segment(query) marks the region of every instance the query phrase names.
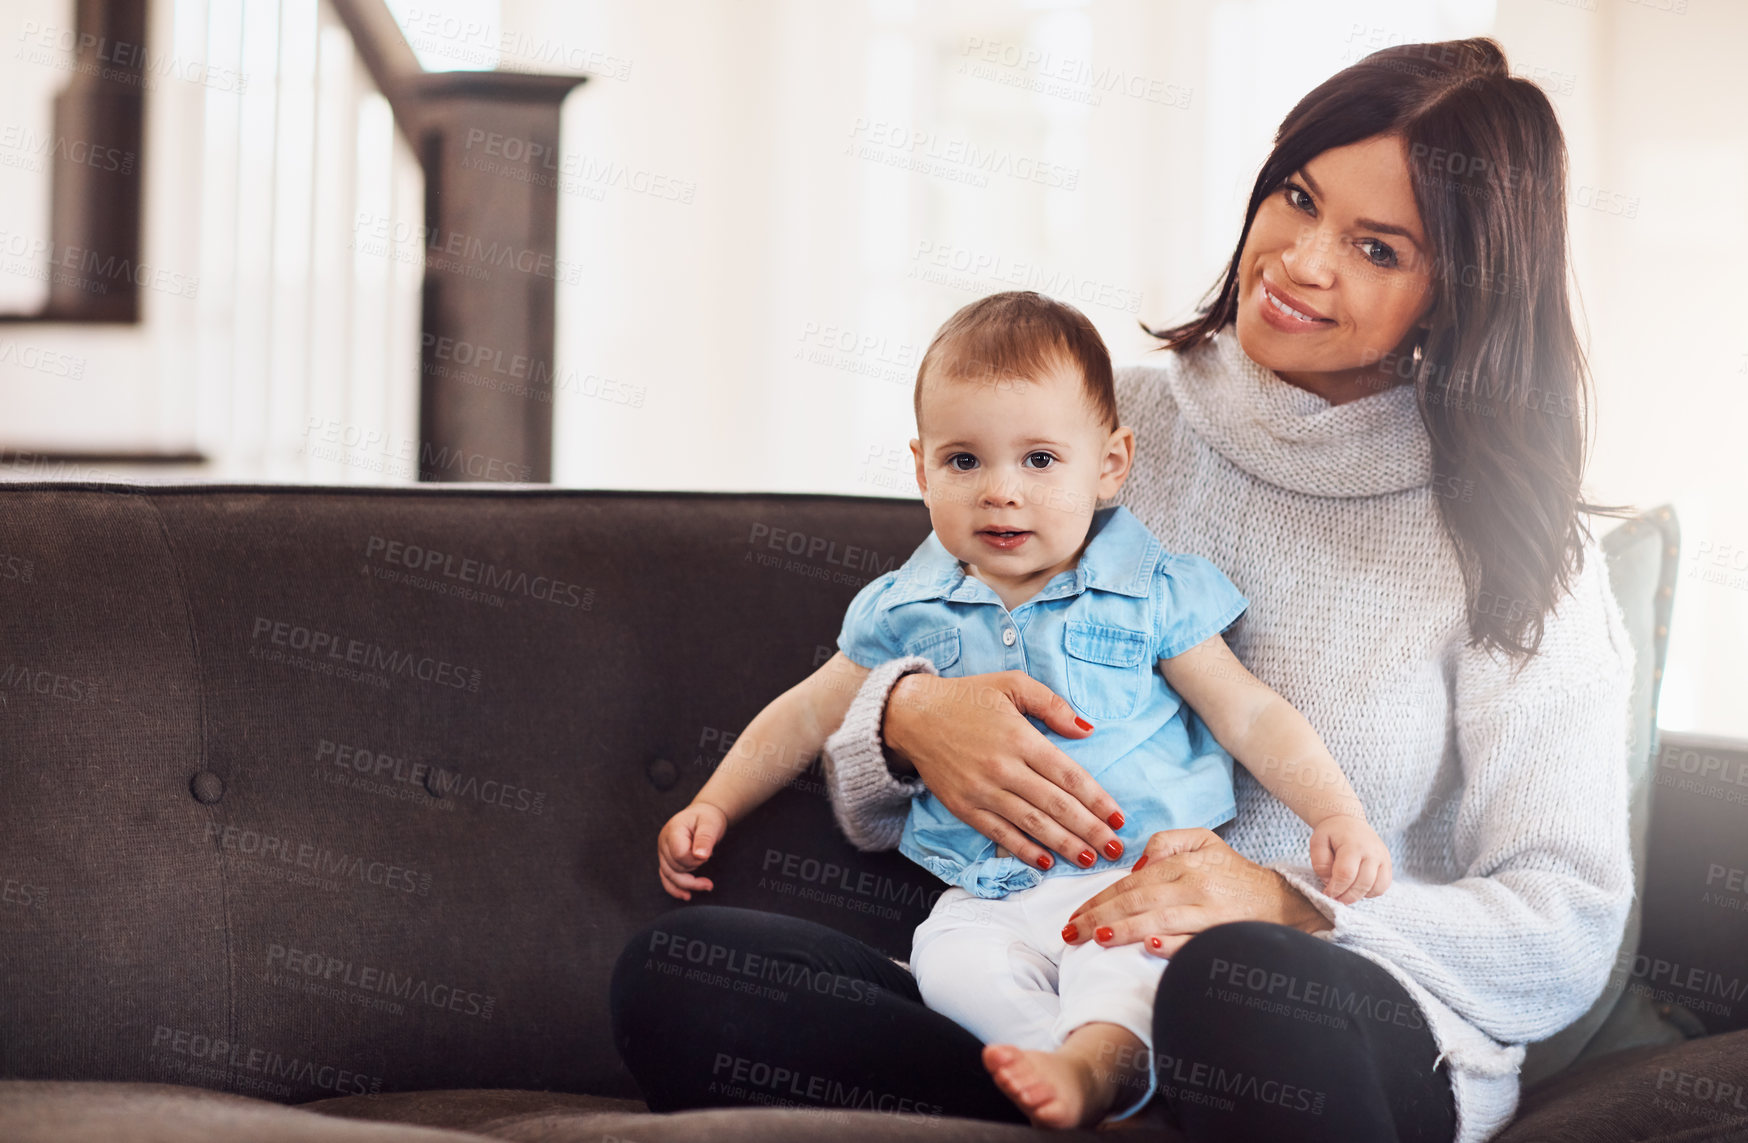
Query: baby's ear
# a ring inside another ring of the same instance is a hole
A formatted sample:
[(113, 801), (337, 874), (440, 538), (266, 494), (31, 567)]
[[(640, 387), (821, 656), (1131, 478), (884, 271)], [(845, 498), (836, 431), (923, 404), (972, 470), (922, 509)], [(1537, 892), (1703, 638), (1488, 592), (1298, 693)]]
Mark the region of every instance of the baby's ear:
[(1115, 496), (1126, 480), (1131, 470), (1135, 451), (1135, 437), (1132, 427), (1120, 425), (1109, 435), (1100, 471), (1100, 497), (1107, 499)]

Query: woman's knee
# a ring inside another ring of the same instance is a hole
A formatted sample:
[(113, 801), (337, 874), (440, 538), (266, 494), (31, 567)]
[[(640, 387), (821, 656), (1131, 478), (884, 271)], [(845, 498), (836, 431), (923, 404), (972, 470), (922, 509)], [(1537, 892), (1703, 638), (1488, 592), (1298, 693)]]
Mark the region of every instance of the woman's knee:
[(631, 937), (620, 954), (620, 963), (637, 956), (658, 961), (670, 960), (697, 965), (706, 965), (710, 959), (712, 947), (723, 948), (732, 936), (755, 927), (755, 918), (762, 916), (757, 911), (722, 906), (700, 905), (672, 911), (657, 918)]
[(1284, 971), (1298, 959), (1327, 948), (1327, 944), (1289, 926), (1255, 921), (1220, 924), (1196, 935), (1171, 957), (1155, 993), (1154, 1024), (1156, 1046), (1165, 1046), (1202, 1036), (1215, 1008), (1225, 1008), (1221, 1001), (1236, 993), (1266, 997), (1272, 982), (1285, 986), (1291, 974)]
[[(1376, 1139), (1406, 1137), (1449, 1138), (1455, 1116), (1447, 1074), (1436, 1072), (1437, 1047), (1415, 1000), (1386, 969), (1362, 955), (1285, 925), (1243, 922), (1213, 927), (1192, 939), (1174, 956), (1161, 981), (1154, 1012), (1155, 1060), (1162, 1089), (1190, 1090), (1190, 1099), (1175, 1106), (1186, 1127), (1212, 1124), (1206, 1109), (1195, 1103), (1196, 1075), (1266, 1076), (1292, 1087), (1298, 1100), (1318, 1109), (1314, 1123), (1287, 1105), (1264, 1107), (1240, 1103), (1248, 1138)], [(1431, 1135), (1413, 1125), (1434, 1123)]]
[(1257, 921), (1243, 921), (1214, 926), (1194, 936), (1172, 957), (1161, 982), (1162, 998), (1167, 987), (1175, 991), (1199, 990), (1225, 982), (1242, 985), (1260, 972), (1265, 987), (1270, 973), (1285, 960), (1305, 951), (1305, 942), (1321, 947), (1323, 942), (1289, 926)]
[(672, 1002), (676, 979), (716, 980), (725, 974), (746, 983), (769, 983), (775, 978), (792, 981), (799, 973), (810, 980), (822, 973), (873, 982), (908, 995), (915, 991), (909, 975), (862, 942), (816, 922), (769, 912), (724, 906), (696, 905), (666, 913), (630, 937), (618, 957), (610, 986), (615, 1017), (653, 994), (657, 1003)]
[(671, 965), (676, 970), (708, 964), (712, 949), (727, 949), (734, 933), (749, 931), (757, 912), (721, 906), (704, 905), (675, 910), (658, 917), (628, 939), (616, 961), (610, 983), (610, 1009), (616, 1024), (624, 1014), (639, 1007), (647, 992), (670, 993), (672, 977), (662, 971)]

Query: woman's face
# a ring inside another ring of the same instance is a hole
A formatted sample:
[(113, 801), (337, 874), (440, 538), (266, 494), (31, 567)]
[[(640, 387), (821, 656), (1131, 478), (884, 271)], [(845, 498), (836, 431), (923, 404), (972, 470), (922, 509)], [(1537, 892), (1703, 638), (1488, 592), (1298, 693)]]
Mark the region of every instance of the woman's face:
[(1237, 333), (1245, 354), (1289, 382), (1338, 404), (1405, 380), (1417, 328), (1432, 303), (1431, 257), (1411, 186), (1405, 145), (1400, 136), (1386, 135), (1326, 151), (1289, 176), (1260, 206), (1240, 257)]

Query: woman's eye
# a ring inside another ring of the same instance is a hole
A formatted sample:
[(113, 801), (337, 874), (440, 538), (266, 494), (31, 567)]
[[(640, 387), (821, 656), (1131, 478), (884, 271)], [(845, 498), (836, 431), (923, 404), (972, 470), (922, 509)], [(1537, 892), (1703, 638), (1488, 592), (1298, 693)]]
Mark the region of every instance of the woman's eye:
[[(976, 458), (970, 454), (958, 453), (948, 458), (947, 465), (951, 470), (962, 472), (969, 471), (976, 465)], [(970, 465), (962, 465), (958, 463), (962, 460), (969, 461)]]
[(1037, 451), (1028, 455), (1026, 459), (1029, 462), (1042, 457), (1042, 462), (1034, 467), (1040, 469), (1047, 469), (1056, 459), (1052, 454), (1042, 451)]
[(1397, 255), (1391, 247), (1381, 241), (1368, 239), (1361, 241), (1360, 245), (1366, 252), (1369, 261), (1375, 266), (1385, 268), (1394, 267), (1397, 263)]
[(1312, 209), (1313, 203), (1310, 195), (1302, 188), (1292, 183), (1286, 183), (1284, 189), (1284, 196), (1288, 204), (1296, 209), (1305, 210), (1308, 214)]

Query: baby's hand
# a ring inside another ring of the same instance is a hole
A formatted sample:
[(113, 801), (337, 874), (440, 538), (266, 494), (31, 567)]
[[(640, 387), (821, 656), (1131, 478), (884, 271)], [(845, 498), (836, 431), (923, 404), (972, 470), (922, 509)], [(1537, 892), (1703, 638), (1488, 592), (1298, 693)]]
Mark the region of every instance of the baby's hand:
[(658, 867), (664, 890), (680, 900), (691, 900), (691, 890), (708, 891), (714, 888), (709, 879), (692, 875), (691, 871), (697, 869), (710, 857), (716, 843), (726, 831), (727, 819), (722, 810), (708, 803), (694, 802), (672, 817), (663, 827), (658, 838)]
[(1311, 863), (1315, 872), (1325, 880), (1325, 893), (1343, 903), (1352, 904), (1365, 897), (1382, 895), (1389, 887), (1392, 879), (1392, 864), (1390, 854), (1379, 836), (1362, 818), (1345, 815), (1331, 815), (1314, 829), (1310, 844)]

